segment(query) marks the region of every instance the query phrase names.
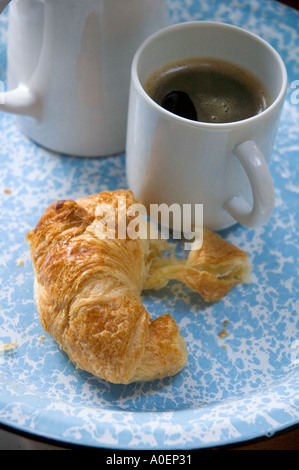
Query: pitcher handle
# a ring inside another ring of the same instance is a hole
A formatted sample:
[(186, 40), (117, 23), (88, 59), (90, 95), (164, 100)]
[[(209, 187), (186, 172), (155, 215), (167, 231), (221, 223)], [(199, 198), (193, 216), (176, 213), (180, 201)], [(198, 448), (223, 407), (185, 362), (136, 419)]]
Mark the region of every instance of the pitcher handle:
[[(25, 84), (21, 84), (13, 90), (5, 92), (0, 92), (0, 111), (8, 112), (14, 114), (21, 114), (31, 116), (37, 116), (39, 109), (38, 97)], [(11, 1), (12, 0), (0, 0), (0, 15)]]

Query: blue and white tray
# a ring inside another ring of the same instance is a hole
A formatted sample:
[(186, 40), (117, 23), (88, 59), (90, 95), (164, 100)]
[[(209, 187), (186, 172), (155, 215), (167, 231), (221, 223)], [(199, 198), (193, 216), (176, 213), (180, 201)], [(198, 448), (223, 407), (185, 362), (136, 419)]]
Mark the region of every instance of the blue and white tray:
[[(178, 283), (173, 283), (160, 292), (144, 292), (144, 302), (153, 317), (169, 312), (174, 316), (187, 342), (189, 353), (188, 365), (175, 377), (148, 383), (133, 384), (128, 386), (112, 385), (75, 368), (53, 340), (43, 333), (33, 299), (33, 273), (28, 246), (25, 242), (25, 233), (33, 227), (48, 204), (56, 199), (75, 198), (101, 191), (126, 187), (125, 155), (100, 159), (72, 158), (51, 153), (29, 141), (17, 130), (13, 116), (0, 113), (0, 221), (0, 344), (17, 343), (18, 347), (0, 357), (0, 424), (62, 443), (116, 449), (195, 449), (234, 443), (274, 433), (299, 422), (299, 319), (298, 290), (299, 226), (298, 222), (299, 192), (299, 12), (273, 0), (206, 0), (170, 0), (172, 22), (195, 20), (213, 20), (231, 23), (249, 29), (269, 41), (279, 52), (285, 61), (289, 76), (289, 88), (270, 168), (274, 179), (276, 202), (274, 213), (268, 224), (255, 230), (236, 226), (224, 232), (224, 236), (248, 252), (253, 266), (252, 284), (237, 287), (216, 305), (205, 304), (197, 295)], [(6, 61), (7, 14), (0, 19), (0, 77), (5, 77)], [(224, 328), (228, 335), (219, 334)]]

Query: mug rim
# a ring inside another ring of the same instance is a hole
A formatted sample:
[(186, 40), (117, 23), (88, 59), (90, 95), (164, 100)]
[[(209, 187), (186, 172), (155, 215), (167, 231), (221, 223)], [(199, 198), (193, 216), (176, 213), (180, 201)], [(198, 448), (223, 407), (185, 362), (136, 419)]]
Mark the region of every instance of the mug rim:
[[(218, 129), (222, 129), (229, 128), (246, 124), (254, 120), (260, 119), (270, 114), (279, 106), (283, 103), (287, 91), (288, 81), (287, 70), (284, 62), (277, 50), (268, 42), (256, 34), (241, 27), (227, 23), (216, 21), (196, 20), (198, 21), (189, 21), (173, 24), (163, 28), (149, 36), (139, 47), (135, 53), (132, 63), (131, 70), (131, 79), (145, 100), (155, 109), (169, 119), (173, 119), (186, 125), (203, 128)], [(153, 100), (144, 89), (140, 81), (137, 69), (140, 58), (145, 48), (152, 42), (174, 30), (191, 28), (195, 26), (214, 27), (220, 27), (238, 31), (242, 34), (246, 35), (260, 42), (264, 47), (268, 49), (275, 58), (279, 66), (282, 77), (282, 81), (279, 93), (271, 104), (266, 109), (261, 112), (243, 120), (219, 123), (213, 123), (202, 121), (195, 121), (175, 114), (167, 110)]]

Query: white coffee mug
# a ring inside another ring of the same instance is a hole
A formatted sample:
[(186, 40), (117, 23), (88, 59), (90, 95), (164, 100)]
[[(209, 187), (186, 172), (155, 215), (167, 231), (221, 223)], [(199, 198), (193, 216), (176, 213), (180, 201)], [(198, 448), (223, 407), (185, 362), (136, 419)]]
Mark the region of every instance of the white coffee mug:
[[(148, 208), (152, 204), (203, 205), (203, 224), (214, 230), (224, 229), (238, 222), (246, 226), (253, 227), (267, 222), (272, 213), (274, 205), (274, 189), (268, 166), (287, 88), (287, 72), (281, 57), (266, 41), (243, 29), (223, 23), (204, 21), (194, 21), (169, 26), (154, 34), (143, 43), (137, 51), (132, 64), (126, 151), (126, 165), (128, 184), (139, 201)], [(226, 123), (208, 123), (189, 120), (171, 113), (154, 102), (144, 90), (143, 83), (153, 72), (170, 63), (191, 57), (212, 57), (232, 62), (250, 71), (265, 84), (271, 98), (271, 104), (261, 113), (241, 121)]]
[[(169, 23), (166, 0), (13, 0), (10, 5), (9, 20), (8, 55), (8, 90), (1, 98), (0, 110), (18, 114), (17, 122), (21, 130), (30, 138), (49, 149), (63, 153), (82, 156), (103, 156), (122, 152), (125, 148), (126, 127), (131, 63), (136, 49), (146, 37)], [(7, 0), (0, 0), (0, 10), (10, 2)]]

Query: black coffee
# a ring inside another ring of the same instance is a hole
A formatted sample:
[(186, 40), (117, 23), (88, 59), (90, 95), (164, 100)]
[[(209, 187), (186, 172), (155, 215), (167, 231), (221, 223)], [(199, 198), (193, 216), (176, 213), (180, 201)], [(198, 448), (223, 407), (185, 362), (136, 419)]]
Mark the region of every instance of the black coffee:
[(172, 63), (153, 73), (143, 85), (145, 90), (152, 99), (166, 109), (185, 118), (210, 123), (220, 123), (240, 121), (260, 113), (269, 106), (269, 95), (263, 84), (250, 72), (232, 63), (218, 59), (206, 58), (191, 58), (185, 60)]

